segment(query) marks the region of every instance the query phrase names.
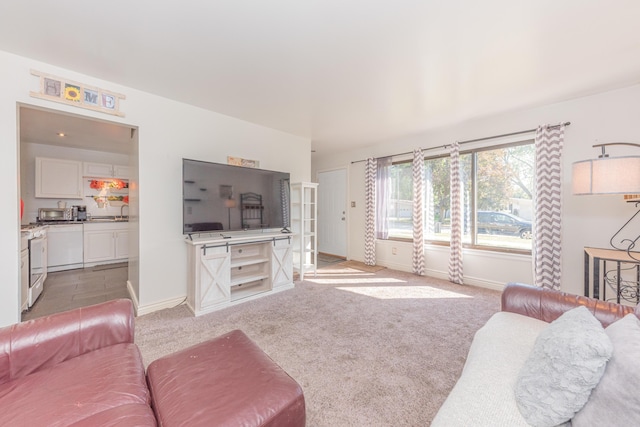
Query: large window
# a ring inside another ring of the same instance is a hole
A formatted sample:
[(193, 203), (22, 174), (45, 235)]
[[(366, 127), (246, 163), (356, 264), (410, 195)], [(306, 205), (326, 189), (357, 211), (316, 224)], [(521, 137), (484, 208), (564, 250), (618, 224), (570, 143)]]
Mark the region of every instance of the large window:
[[(534, 144), (530, 142), (462, 152), (460, 157), (462, 189), (463, 223), (463, 243), (468, 246), (494, 248), (509, 250), (531, 250), (531, 222), (533, 217), (534, 167)], [(427, 241), (438, 242), (449, 242), (450, 235), (450, 161), (448, 156), (425, 159), (424, 196), (425, 203), (424, 222), (424, 236)], [(410, 162), (400, 162), (391, 166), (391, 208), (389, 212), (389, 238), (412, 238), (412, 175)]]

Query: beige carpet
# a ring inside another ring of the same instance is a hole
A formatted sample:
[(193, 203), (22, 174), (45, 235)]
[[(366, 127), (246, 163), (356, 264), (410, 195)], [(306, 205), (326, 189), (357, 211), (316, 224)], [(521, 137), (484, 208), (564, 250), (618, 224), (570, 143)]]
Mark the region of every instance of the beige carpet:
[(385, 269), (386, 267), (377, 265), (371, 266), (367, 265), (362, 262), (349, 260), (350, 261), (345, 261), (340, 263), (340, 267), (347, 268), (352, 268), (363, 271), (368, 272), (376, 272)]
[(304, 390), (307, 407), (307, 426), (427, 426), (453, 386), (462, 368), (473, 334), (499, 307), (499, 292), (454, 284), (387, 269), (372, 273), (338, 264), (319, 270), (317, 277), (308, 277), (294, 289), (198, 317), (193, 317), (184, 305), (139, 317), (136, 321), (136, 342), (140, 347), (146, 364), (159, 357), (235, 329), (241, 329), (294, 378), (298, 381)]

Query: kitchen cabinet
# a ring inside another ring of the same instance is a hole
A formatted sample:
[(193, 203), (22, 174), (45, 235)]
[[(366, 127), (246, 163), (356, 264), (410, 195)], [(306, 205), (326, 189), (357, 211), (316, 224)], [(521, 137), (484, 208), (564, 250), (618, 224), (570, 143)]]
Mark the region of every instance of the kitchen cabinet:
[(106, 164), (101, 163), (83, 162), (83, 175), (87, 177), (99, 177), (104, 178), (109, 177), (113, 178), (128, 179), (130, 174), (129, 166)]
[(115, 262), (120, 262), (128, 259), (128, 223), (96, 223), (84, 223), (84, 267)]
[(130, 177), (130, 170), (129, 166), (119, 165), (113, 165), (113, 178), (129, 179)]
[(129, 234), (128, 229), (121, 229), (115, 231), (115, 260), (123, 260), (128, 259), (129, 251)]
[(83, 268), (83, 223), (72, 223), (74, 224), (48, 225), (48, 266), (47, 270), (51, 272)]
[(62, 159), (45, 158), (37, 157), (36, 161), (35, 176), (36, 174), (35, 191), (35, 198), (41, 198), (82, 199), (82, 162)]

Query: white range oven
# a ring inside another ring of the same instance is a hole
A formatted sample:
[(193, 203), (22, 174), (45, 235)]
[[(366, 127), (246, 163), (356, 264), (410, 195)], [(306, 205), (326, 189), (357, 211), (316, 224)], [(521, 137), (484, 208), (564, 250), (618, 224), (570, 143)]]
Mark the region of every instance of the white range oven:
[(47, 275), (47, 231), (46, 227), (39, 226), (35, 227), (26, 227), (21, 230), (24, 237), (26, 237), (28, 248), (29, 281), (28, 292), (28, 308), (31, 308), (42, 292)]

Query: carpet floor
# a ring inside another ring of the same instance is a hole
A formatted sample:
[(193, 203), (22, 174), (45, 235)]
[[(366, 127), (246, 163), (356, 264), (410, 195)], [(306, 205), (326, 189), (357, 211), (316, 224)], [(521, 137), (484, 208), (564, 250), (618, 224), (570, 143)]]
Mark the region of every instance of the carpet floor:
[(160, 357), (235, 329), (241, 329), (302, 386), (307, 406), (307, 426), (428, 426), (454, 384), (462, 369), (473, 335), (500, 306), (500, 293), (492, 290), (452, 284), (446, 281), (385, 269), (374, 272), (356, 268), (351, 264), (337, 264), (318, 270), (316, 277), (308, 276), (293, 289), (195, 318), (184, 304), (136, 318), (136, 342), (140, 348), (146, 365)]

